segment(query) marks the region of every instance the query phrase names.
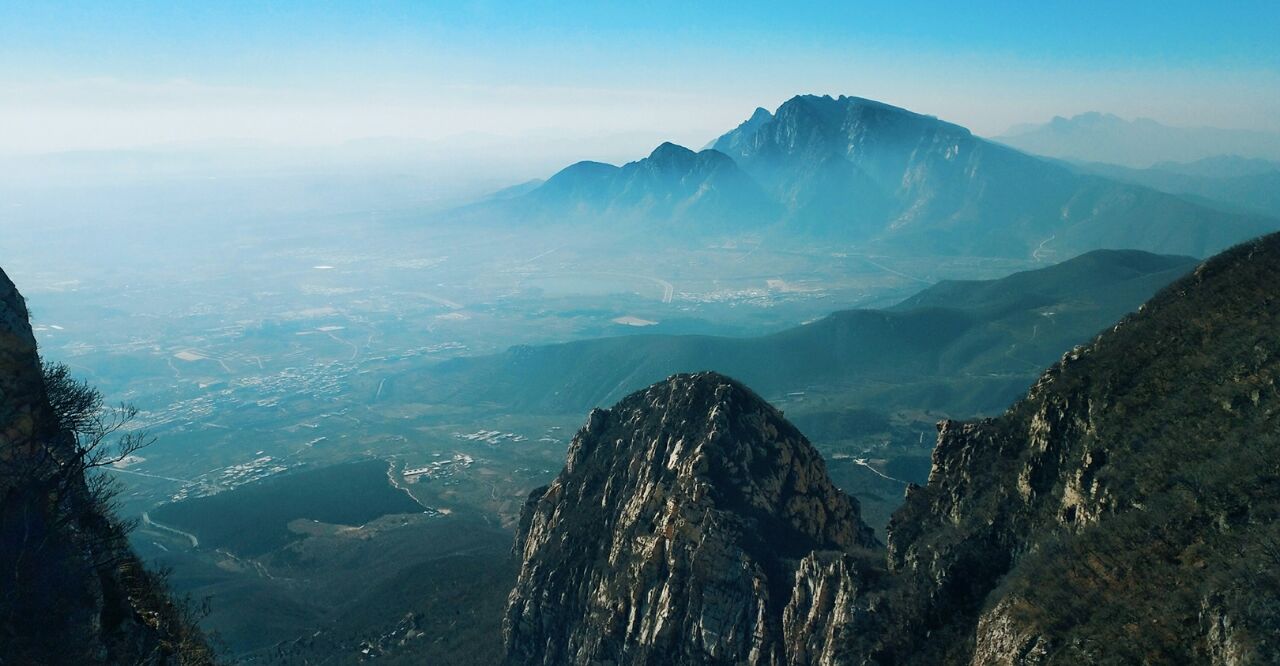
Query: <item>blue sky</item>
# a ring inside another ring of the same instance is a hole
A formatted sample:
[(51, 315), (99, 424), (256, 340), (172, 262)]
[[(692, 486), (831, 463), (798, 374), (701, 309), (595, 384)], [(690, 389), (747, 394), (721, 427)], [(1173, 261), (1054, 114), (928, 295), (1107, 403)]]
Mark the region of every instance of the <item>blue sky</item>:
[(661, 133), (695, 145), (746, 117), (757, 104), (772, 108), (794, 93), (809, 92), (870, 96), (969, 125), (979, 133), (995, 134), (1014, 124), (1096, 109), (1187, 125), (1201, 124), (1280, 130), (1280, 2), (954, 2), (950, 3), (606, 2), (199, 2), (0, 2), (0, 122), (12, 130), (0, 137), (0, 151), (111, 147), (224, 137), (274, 138), (286, 142), (313, 143), (383, 135), (437, 137), (460, 133)]

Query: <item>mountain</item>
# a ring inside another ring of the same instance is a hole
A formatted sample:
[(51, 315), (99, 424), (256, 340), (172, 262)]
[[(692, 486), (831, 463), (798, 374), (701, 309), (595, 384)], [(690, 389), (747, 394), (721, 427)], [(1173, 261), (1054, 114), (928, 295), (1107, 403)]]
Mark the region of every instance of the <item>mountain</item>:
[[(1280, 324), (1280, 235), (1271, 235), (1217, 256), (1162, 292), (1091, 345), (1069, 353), (1043, 376), (1028, 395), (998, 419), (941, 425), (928, 486), (913, 490), (889, 529), (889, 566), (908, 583), (913, 604), (893, 651), (915, 662), (968, 661), (975, 663), (1276, 663), (1280, 656), (1280, 609), (1273, 603), (1280, 586), (1279, 530), (1280, 472), (1272, 462), (1280, 445), (1279, 349), (1273, 333)], [(927, 631), (937, 639), (924, 646), (909, 637)]]
[(1159, 162), (1187, 162), (1223, 155), (1280, 160), (1280, 134), (1262, 132), (1204, 127), (1171, 127), (1146, 118), (1126, 120), (1111, 114), (1089, 112), (1068, 118), (1055, 117), (1046, 124), (1016, 127), (994, 140), (1033, 154), (1079, 161), (1108, 163), (1144, 169)]
[(7, 664), (211, 664), (211, 654), (185, 608), (170, 601), (163, 581), (145, 570), (126, 542), (125, 529), (109, 514), (110, 493), (90, 467), (97, 461), (86, 438), (106, 432), (96, 428), (100, 402), (87, 387), (41, 365), (24, 300), (6, 274), (0, 271), (0, 561), (0, 660)]
[[(769, 119), (758, 115), (714, 142), (713, 147), (730, 155), (787, 207), (790, 224), (814, 233), (864, 239), (875, 235), (903, 211), (902, 199), (930, 198), (933, 178), (926, 172), (934, 168), (933, 159), (953, 160), (961, 143), (967, 145), (974, 139), (964, 128), (884, 104), (859, 98), (798, 96), (784, 103)], [(909, 171), (915, 172), (911, 183), (903, 179)]]
[(786, 233), (857, 242), (873, 241), (889, 250), (949, 254), (1024, 257), (1045, 250), (1071, 255), (1099, 248), (1130, 248), (1172, 254), (1203, 255), (1277, 227), (1275, 220), (1219, 212), (1148, 189), (1086, 175), (974, 136), (961, 126), (871, 100), (854, 97), (798, 96), (786, 102), (767, 120), (759, 116), (717, 140), (712, 146), (730, 156), (785, 208)]
[(1187, 163), (1162, 162), (1143, 170), (1102, 163), (1088, 163), (1076, 165), (1079, 170), (1117, 180), (1136, 184), (1208, 204), (1222, 209), (1264, 215), (1280, 220), (1280, 162), (1227, 156), (1220, 156)]
[(524, 196), (514, 198), (511, 210), (523, 217), (543, 218), (558, 221), (569, 219), (603, 220), (612, 225), (640, 223), (647, 227), (654, 224), (682, 232), (703, 233), (728, 229), (740, 230), (773, 219), (778, 208), (751, 179), (728, 157), (716, 150), (693, 151), (671, 143), (662, 143), (646, 158), (618, 167), (597, 162), (580, 162), (562, 170)]
[(468, 221), (510, 221), (586, 225), (592, 232), (608, 229), (627, 238), (676, 242), (750, 232), (775, 245), (868, 244), (885, 253), (1010, 257), (1070, 256), (1095, 249), (1140, 249), (1159, 253), (1204, 256), (1238, 241), (1277, 229), (1280, 221), (1244, 212), (1226, 212), (1148, 188), (1088, 174), (974, 136), (963, 127), (883, 103), (860, 98), (803, 95), (788, 100), (772, 114), (762, 109), (700, 153), (665, 142), (648, 157), (619, 167), (595, 162), (575, 163), (526, 194), (483, 203), (452, 213)]
[(1150, 169), (1175, 174), (1208, 178), (1230, 178), (1262, 175), (1280, 171), (1280, 161), (1276, 161), (1254, 158), (1246, 158), (1233, 155), (1219, 155), (1188, 162), (1163, 161), (1154, 165)]
[(1018, 401), (997, 419), (941, 423), (927, 486), (913, 486), (889, 528), (882, 562), (867, 539), (829, 536), (863, 534), (856, 510), (845, 514), (819, 459), (782, 417), (742, 386), (716, 375), (676, 376), (591, 417), (570, 448), (567, 465), (550, 487), (531, 494), (516, 542), (523, 561), (504, 624), (509, 663), (973, 664), (988, 665), (1159, 663), (1280, 664), (1280, 470), (1275, 463), (1280, 445), (1280, 233), (1236, 247), (1200, 265), (1088, 345), (1069, 351)]
[(536, 189), (546, 182), (541, 179), (533, 179), (507, 187), (492, 193), (486, 197), (490, 200), (506, 200), (518, 197), (526, 194)]
[(717, 145), (721, 145), (721, 151), (727, 153), (736, 153), (742, 146), (743, 141), (748, 139), (761, 127), (773, 120), (773, 114), (762, 107), (758, 107), (751, 116), (729, 133), (708, 143), (705, 148), (714, 149)]
[(565, 664), (780, 663), (790, 644), (808, 633), (794, 619), (804, 600), (792, 591), (803, 560), (817, 550), (823, 563), (843, 561), (879, 544), (859, 518), (857, 503), (834, 487), (817, 452), (776, 410), (738, 383), (716, 374), (680, 375), (630, 396), (609, 410), (594, 410), (570, 446), (565, 468), (549, 486), (533, 491), (521, 517), (516, 547), (523, 561), (504, 624), (508, 664)]
[(1059, 264), (990, 281), (943, 281), (890, 309), (840, 311), (819, 321), (763, 337), (739, 338), (705, 336), (635, 335), (535, 347), (519, 346), (499, 355), (454, 359), (406, 380), (431, 401), (540, 412), (577, 412), (608, 404), (637, 389), (674, 373), (714, 369), (744, 380), (769, 396), (810, 390), (854, 392), (866, 406), (934, 409), (966, 414), (997, 410), (1027, 388), (1037, 371), (1144, 301), (1159, 289), (1195, 266), (1196, 260), (1131, 251), (1096, 251)]

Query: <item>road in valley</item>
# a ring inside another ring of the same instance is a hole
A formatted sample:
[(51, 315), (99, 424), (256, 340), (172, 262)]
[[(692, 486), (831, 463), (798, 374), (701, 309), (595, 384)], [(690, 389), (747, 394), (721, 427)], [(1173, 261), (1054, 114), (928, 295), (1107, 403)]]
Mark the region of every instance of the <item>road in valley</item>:
[(199, 548), (199, 541), (196, 535), (167, 526), (155, 522), (151, 520), (147, 512), (142, 512), (142, 518), (143, 522), (146, 526), (179, 535), (190, 540), (192, 548)]

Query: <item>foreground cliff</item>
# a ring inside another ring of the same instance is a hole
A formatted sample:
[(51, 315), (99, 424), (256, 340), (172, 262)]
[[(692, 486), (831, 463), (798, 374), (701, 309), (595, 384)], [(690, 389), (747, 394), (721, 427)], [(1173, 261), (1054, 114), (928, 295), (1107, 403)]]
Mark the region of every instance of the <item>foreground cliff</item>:
[(801, 598), (793, 592), (799, 570), (816, 579), (838, 570), (838, 585), (855, 585), (858, 552), (877, 545), (871, 531), (860, 521), (856, 501), (834, 488), (816, 451), (774, 408), (740, 385), (717, 374), (680, 375), (626, 398), (611, 410), (595, 410), (571, 444), (565, 469), (550, 486), (534, 492), (523, 515), (517, 545), (524, 562), (508, 610), (505, 627), (509, 664), (666, 663), (784, 664), (788, 643), (811, 643), (812, 633), (823, 630), (823, 618), (807, 618), (816, 606), (829, 603), (825, 587)]
[(889, 529), (887, 552), (880, 556), (852, 501), (831, 486), (821, 459), (781, 415), (738, 384), (714, 374), (676, 376), (592, 415), (571, 446), (567, 466), (553, 484), (531, 495), (516, 544), (524, 563), (505, 618), (510, 663), (991, 664), (1280, 664), (1280, 311), (1280, 234), (1223, 252), (1168, 288), (1092, 344), (1071, 351), (1002, 417), (971, 423), (942, 423), (928, 486), (912, 489)]
[[(942, 423), (928, 487), (913, 490), (889, 528), (889, 563), (903, 582), (908, 600), (898, 610), (899, 627), (884, 649), (887, 661), (929, 663), (942, 660), (980, 664), (1191, 663), (1280, 664), (1280, 377), (1280, 235), (1272, 235), (1224, 252), (1168, 288), (1091, 345), (1070, 352), (1001, 418), (966, 424)], [(935, 636), (922, 647), (914, 636)]]
[(143, 568), (126, 543), (124, 531), (103, 506), (108, 494), (92, 476), (86, 478), (84, 444), (75, 431), (94, 415), (72, 413), (85, 394), (72, 389), (69, 393), (51, 392), (39, 359), (23, 299), (7, 276), (0, 270), (0, 664), (210, 664), (210, 652), (182, 609), (169, 600), (160, 582)]

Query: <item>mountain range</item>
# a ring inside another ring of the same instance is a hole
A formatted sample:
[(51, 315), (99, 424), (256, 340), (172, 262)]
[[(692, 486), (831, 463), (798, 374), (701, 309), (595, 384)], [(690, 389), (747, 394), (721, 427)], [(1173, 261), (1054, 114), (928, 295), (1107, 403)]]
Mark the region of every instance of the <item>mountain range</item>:
[(715, 150), (692, 151), (668, 142), (660, 145), (647, 158), (618, 167), (597, 162), (579, 162), (561, 171), (518, 201), (531, 212), (550, 215), (587, 216), (604, 219), (614, 224), (646, 220), (661, 220), (675, 228), (695, 225), (703, 231), (742, 231), (775, 218), (779, 213), (778, 207), (753, 180), (726, 155)]
[(1219, 156), (1186, 163), (1162, 162), (1143, 169), (1138, 169), (1102, 163), (1081, 163), (1072, 165), (1081, 171), (1140, 185), (1223, 209), (1263, 215), (1280, 219), (1280, 162), (1231, 156)]
[(1129, 249), (1202, 256), (1280, 226), (1278, 221), (1257, 214), (1224, 211), (1144, 187), (1089, 174), (977, 137), (961, 126), (861, 97), (804, 96), (789, 99), (772, 114), (762, 109), (699, 153), (666, 143), (645, 158), (619, 167), (592, 162), (575, 163), (523, 195), (488, 201), (466, 209), (466, 215), (522, 221), (526, 224), (588, 224), (595, 228), (620, 228), (648, 238), (684, 239), (753, 233), (775, 244), (846, 243), (873, 245), (887, 252), (1012, 257), (1052, 252), (1068, 256), (1095, 249)]
[[(396, 483), (410, 462), (373, 459), (308, 469), (152, 511), (172, 531), (218, 555), (185, 573), (190, 590), (205, 584), (244, 606), (218, 618), (249, 658), (266, 663), (301, 663), (338, 657), (403, 664), (428, 659), (510, 664), (1005, 665), (1209, 663), (1230, 666), (1280, 661), (1280, 270), (1280, 232), (1242, 243), (1203, 262), (1195, 258), (1277, 226), (1273, 162), (1232, 157), (1138, 168), (1036, 157), (935, 118), (862, 98), (798, 96), (771, 112), (762, 109), (699, 152), (665, 142), (643, 159), (620, 166), (586, 161), (448, 213), (471, 221), (593, 229), (626, 242), (697, 242), (737, 235), (813, 248), (855, 245), (887, 253), (1016, 258), (1076, 255), (1061, 263), (993, 280), (942, 281), (889, 308), (846, 310), (765, 336), (641, 335), (512, 348), (500, 354), (451, 360), (379, 381), (377, 392), (408, 393), (442, 414), (464, 404), (473, 416), (590, 414), (568, 446), (564, 467), (548, 485), (501, 500), (520, 507), (511, 559), (491, 515), (425, 507)], [(40, 359), (23, 297), (0, 271), (0, 664), (215, 663), (196, 609), (170, 595), (165, 575), (147, 571), (114, 512), (112, 486), (95, 469), (112, 461), (94, 448), (122, 433), (93, 389)], [(897, 475), (889, 460), (849, 446), (829, 463), (770, 397), (822, 428), (889, 441), (935, 413), (987, 416), (939, 422), (927, 474)], [(1113, 118), (1089, 116), (1049, 129), (1105, 141)], [(854, 467), (884, 487), (860, 494), (835, 480)], [(895, 512), (860, 501), (869, 494), (901, 497)], [(453, 496), (457, 480), (427, 478), (433, 492)], [(479, 475), (481, 492), (498, 501), (499, 482)], [(397, 437), (409, 444), (436, 431), (410, 428)], [(544, 483), (542, 464), (511, 477)], [(836, 404), (847, 421), (813, 418)], [(352, 577), (359, 561), (380, 574)]]
[(948, 413), (971, 414), (998, 409), (1027, 387), (1037, 371), (1131, 310), (1195, 265), (1194, 258), (1102, 249), (1052, 266), (988, 281), (948, 281), (937, 284), (887, 310), (843, 310), (815, 322), (762, 337), (744, 338), (686, 335), (640, 335), (584, 340), (554, 345), (514, 347), (498, 355), (454, 359), (402, 380), (428, 401), (534, 412), (575, 412), (609, 404), (627, 394), (671, 374), (713, 368), (739, 378), (769, 396), (801, 391), (850, 391), (862, 407), (938, 409)]
[(1226, 155), (1280, 161), (1280, 134), (1264, 132), (1206, 127), (1172, 127), (1147, 118), (1127, 120), (1112, 114), (1089, 112), (1067, 118), (1058, 116), (1043, 124), (1017, 126), (994, 140), (1033, 154), (1078, 161), (1107, 163), (1134, 168), (1146, 168), (1161, 162), (1189, 162)]
[(1280, 437), (1280, 352), (1273, 332), (1280, 328), (1280, 234), (1232, 248), (1197, 267), (1091, 343), (1067, 353), (999, 418), (941, 423), (927, 486), (910, 486), (905, 504), (889, 525), (884, 550), (861, 519), (858, 504), (832, 487), (821, 457), (782, 415), (737, 381), (712, 373), (674, 376), (591, 415), (570, 446), (565, 467), (551, 484), (530, 493), (515, 541), (522, 563), (503, 624), (508, 664), (970, 664), (976, 666), (1074, 664), (1259, 664), (1280, 662), (1280, 529), (1280, 472), (1275, 463)]

